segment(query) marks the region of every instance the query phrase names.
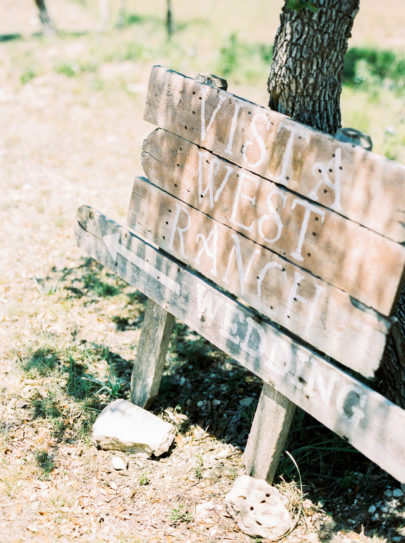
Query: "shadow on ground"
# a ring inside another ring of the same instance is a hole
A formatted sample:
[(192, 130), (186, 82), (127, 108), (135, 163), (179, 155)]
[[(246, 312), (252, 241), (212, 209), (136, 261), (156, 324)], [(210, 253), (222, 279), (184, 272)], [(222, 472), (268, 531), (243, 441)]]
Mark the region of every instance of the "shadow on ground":
[[(384, 503), (384, 493), (388, 486), (398, 486), (395, 481), (347, 443), (301, 410), (297, 409), (286, 447), (299, 466), (300, 476), (287, 454), (282, 456), (276, 480), (303, 482), (305, 496), (331, 515), (331, 521), (320, 527), (319, 540), (325, 543), (331, 541), (336, 533), (342, 530), (351, 530), (371, 537), (376, 533), (389, 538), (398, 537), (401, 521), (396, 510), (391, 511), (385, 504), (378, 517), (369, 513), (370, 506)], [(185, 414), (187, 418), (181, 432), (193, 425), (198, 425), (218, 440), (229, 443), (243, 451), (246, 443), (261, 390), (261, 381), (245, 369), (233, 362), (222, 352), (180, 322), (176, 322), (172, 335), (159, 394), (151, 409), (157, 415), (168, 409)], [(72, 345), (62, 355), (50, 352), (34, 353), (26, 363), (30, 370), (39, 364), (35, 357), (46, 361), (51, 372), (57, 367), (66, 379), (65, 393), (88, 415), (82, 417), (82, 431), (88, 433), (97, 412), (116, 397), (130, 398), (130, 379), (133, 363), (110, 350), (109, 346), (92, 344), (81, 338), (79, 347)], [(109, 316), (117, 331), (141, 328), (147, 298), (90, 259), (83, 259), (78, 267), (52, 271), (46, 279), (37, 279), (39, 288), (58, 292), (61, 299), (72, 299), (82, 304), (96, 303), (98, 299), (121, 297), (122, 303), (114, 316)], [(55, 420), (55, 429), (61, 440), (71, 439), (62, 421), (60, 406), (50, 394), (44, 398), (35, 399), (32, 404), (34, 417), (47, 417)], [(93, 369), (102, 362), (106, 370), (102, 376)]]

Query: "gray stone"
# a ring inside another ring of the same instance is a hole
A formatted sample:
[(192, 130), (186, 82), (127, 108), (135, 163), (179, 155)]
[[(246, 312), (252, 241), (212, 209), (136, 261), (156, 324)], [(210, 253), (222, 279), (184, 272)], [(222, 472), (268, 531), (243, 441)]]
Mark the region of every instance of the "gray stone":
[(242, 531), (248, 535), (255, 537), (262, 537), (274, 541), (280, 538), (289, 531), (292, 525), (292, 520), (290, 515), (283, 502), (283, 497), (277, 489), (263, 480), (247, 476), (242, 476), (236, 480), (231, 490), (226, 497), (226, 505), (227, 511), (234, 519)]
[(100, 414), (93, 426), (92, 437), (94, 443), (101, 448), (115, 450), (127, 451), (139, 456), (148, 457), (152, 455), (159, 456), (166, 452), (172, 444), (176, 431), (173, 425), (163, 421), (158, 417), (140, 407), (135, 405), (128, 401), (119, 399), (107, 406)]

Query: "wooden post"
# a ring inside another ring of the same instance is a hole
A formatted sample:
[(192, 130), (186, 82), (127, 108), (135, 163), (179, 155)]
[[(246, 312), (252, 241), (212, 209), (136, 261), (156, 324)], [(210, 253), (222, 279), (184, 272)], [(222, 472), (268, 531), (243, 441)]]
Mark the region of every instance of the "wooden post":
[(285, 443), (293, 417), (296, 405), (278, 392), (271, 386), (264, 384), (248, 439), (243, 458), (246, 469), (248, 474), (254, 477), (264, 479), (271, 484), (275, 475), (279, 460), (284, 448)]
[(165, 359), (174, 322), (174, 317), (160, 306), (148, 298), (137, 354), (132, 373), (131, 382), (131, 401), (135, 404), (147, 408), (158, 394)]

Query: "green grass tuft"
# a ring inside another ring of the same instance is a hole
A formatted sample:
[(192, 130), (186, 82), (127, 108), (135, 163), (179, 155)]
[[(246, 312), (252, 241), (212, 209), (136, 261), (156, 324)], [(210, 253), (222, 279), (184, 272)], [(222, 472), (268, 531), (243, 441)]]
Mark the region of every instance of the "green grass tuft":
[(56, 466), (53, 457), (47, 451), (43, 450), (39, 450), (35, 452), (35, 459), (38, 466), (41, 469), (43, 478), (48, 479), (50, 475)]
[(28, 356), (28, 358), (23, 362), (22, 366), (23, 370), (27, 373), (30, 378), (41, 377), (45, 377), (51, 375), (59, 366), (60, 362), (58, 354), (54, 348), (50, 346), (43, 346), (38, 349)]
[(174, 523), (178, 523), (182, 522), (189, 523), (193, 520), (192, 514), (187, 510), (183, 504), (180, 504), (175, 507), (172, 510), (170, 514), (170, 520)]
[(31, 67), (26, 69), (22, 72), (22, 73), (20, 77), (20, 83), (24, 85), (32, 80), (38, 75), (36, 71), (32, 68)]

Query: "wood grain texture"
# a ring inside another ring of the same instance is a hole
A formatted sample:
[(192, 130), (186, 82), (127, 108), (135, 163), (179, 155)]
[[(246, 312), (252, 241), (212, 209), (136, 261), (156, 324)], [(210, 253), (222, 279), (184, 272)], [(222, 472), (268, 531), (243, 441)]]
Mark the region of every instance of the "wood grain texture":
[(142, 162), (145, 173), (151, 182), (183, 201), (225, 225), (273, 251), (385, 315), (391, 315), (400, 286), (405, 266), (405, 248), (394, 242), (317, 204), (312, 203), (277, 185), (215, 156), (211, 153), (164, 130), (158, 129), (148, 136), (143, 145)]
[[(206, 281), (143, 240), (87, 206), (79, 208), (76, 230), (77, 243), (89, 255), (116, 272), (119, 276), (142, 292), (258, 376), (265, 382), (338, 434), (400, 481), (405, 483), (405, 434), (398, 430), (405, 425), (405, 411), (345, 373), (309, 349), (304, 347), (281, 332), (274, 326), (262, 320), (253, 312), (217, 289)], [(111, 246), (126, 248), (128, 253), (117, 251), (110, 253)], [(137, 258), (126, 258), (132, 254)]]
[(391, 322), (373, 311), (363, 308), (346, 294), (241, 235), (181, 202), (142, 179), (136, 178), (134, 185), (127, 223), (142, 236), (197, 270), (203, 275), (227, 290), (326, 354), (368, 377), (378, 368)]
[(284, 396), (268, 385), (264, 383), (246, 446), (243, 456), (243, 461), (249, 476), (263, 479), (272, 484), (278, 465), (289, 431), (293, 418), (296, 406)]
[(291, 190), (339, 213), (395, 241), (405, 242), (405, 166), (350, 144), (340, 142), (332, 137), (294, 121), (283, 115), (233, 95), (225, 91), (202, 84), (181, 74), (156, 66), (151, 71), (144, 119), (176, 134), (246, 169), (287, 187)]
[(131, 378), (131, 401), (135, 404), (144, 408), (148, 408), (156, 397), (158, 392), (162, 375), (171, 333), (174, 325), (174, 317), (149, 298), (146, 307), (145, 314)]

